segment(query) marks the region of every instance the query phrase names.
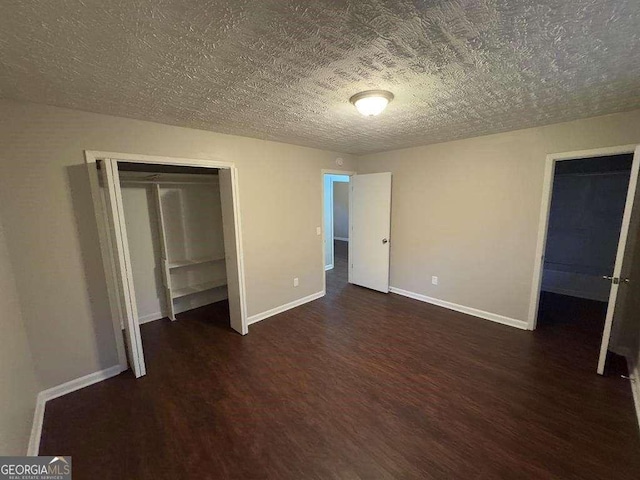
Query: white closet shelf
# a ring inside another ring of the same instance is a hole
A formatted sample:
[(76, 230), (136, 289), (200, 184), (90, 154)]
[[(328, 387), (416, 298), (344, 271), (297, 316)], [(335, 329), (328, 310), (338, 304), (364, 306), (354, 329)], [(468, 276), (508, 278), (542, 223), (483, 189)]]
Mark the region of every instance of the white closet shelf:
[(226, 278), (212, 281), (196, 285), (185, 287), (172, 290), (171, 295), (172, 299), (174, 299), (216, 288), (228, 285)]
[(215, 257), (202, 257), (191, 259), (185, 259), (172, 261), (168, 263), (168, 267), (171, 269), (179, 268), (183, 267), (196, 265), (225, 260), (225, 256), (219, 257)]

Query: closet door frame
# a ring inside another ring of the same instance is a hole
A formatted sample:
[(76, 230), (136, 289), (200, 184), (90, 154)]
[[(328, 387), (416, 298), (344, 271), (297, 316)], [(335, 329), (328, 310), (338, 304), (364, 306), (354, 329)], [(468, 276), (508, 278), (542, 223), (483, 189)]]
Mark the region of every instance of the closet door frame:
[[(248, 332), (243, 247), (239, 200), (238, 173), (234, 163), (213, 159), (195, 159), (134, 154), (85, 150), (85, 161), (87, 165), (103, 263), (106, 279), (107, 289), (119, 363), (123, 368), (127, 368), (128, 364), (122, 327), (126, 310), (124, 305), (135, 303), (135, 297), (122, 298), (123, 288), (117, 274), (115, 254), (120, 254), (118, 245), (112, 241), (114, 226), (121, 227), (125, 222), (124, 215), (107, 208), (97, 169), (98, 160), (117, 169), (117, 161), (132, 163), (224, 169), (229, 169), (231, 176), (233, 209), (235, 224), (235, 240), (238, 260), (237, 265), (242, 326), (241, 334), (245, 336)], [(136, 360), (144, 364), (144, 355), (142, 347)], [(127, 272), (129, 282), (133, 283), (131, 272)], [(136, 321), (138, 331), (140, 326)]]

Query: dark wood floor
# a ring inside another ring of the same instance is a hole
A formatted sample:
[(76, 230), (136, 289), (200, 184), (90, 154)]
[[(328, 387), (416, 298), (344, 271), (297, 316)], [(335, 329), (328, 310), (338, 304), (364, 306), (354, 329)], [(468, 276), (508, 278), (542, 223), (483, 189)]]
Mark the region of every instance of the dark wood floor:
[(536, 332), (522, 331), (391, 294), (384, 295), (346, 284), (344, 267), (329, 271), (326, 297), (253, 325), (245, 338), (233, 333), (227, 325), (224, 303), (182, 314), (177, 322), (157, 321), (141, 326), (149, 375), (136, 381), (129, 372), (47, 403), (41, 450), (42, 455), (73, 455), (74, 479), (198, 479), (202, 478), (265, 479), (636, 479), (640, 478), (640, 439), (629, 383), (618, 376), (601, 377), (595, 374), (593, 340), (566, 325), (542, 324)]

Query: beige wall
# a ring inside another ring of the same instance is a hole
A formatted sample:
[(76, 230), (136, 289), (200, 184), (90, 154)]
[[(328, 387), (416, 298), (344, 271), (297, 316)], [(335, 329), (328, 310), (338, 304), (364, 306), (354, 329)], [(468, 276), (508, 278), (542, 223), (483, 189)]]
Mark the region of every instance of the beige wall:
[[(391, 285), (412, 292), (524, 321), (528, 316), (546, 154), (552, 153), (640, 143), (640, 111), (624, 113), (458, 141), (363, 156), (358, 161), (358, 173), (391, 171), (393, 175), (391, 252)], [(434, 275), (439, 277), (439, 286), (431, 285), (431, 279)]]
[[(237, 163), (245, 260), (248, 314), (253, 315), (322, 290), (322, 237), (316, 235), (316, 227), (322, 225), (321, 169), (335, 169), (335, 157), (344, 157), (344, 170), (355, 170), (355, 162), (347, 155), (284, 144), (32, 104), (0, 100), (0, 213), (5, 220), (6, 233), (28, 336), (37, 370), (44, 389), (117, 364), (115, 344), (95, 223), (83, 153), (84, 149), (197, 158), (217, 158)], [(300, 287), (292, 287), (293, 277), (299, 277)]]
[(11, 263), (5, 239), (5, 234), (2, 223), (0, 223), (0, 391), (0, 455), (22, 455), (26, 454), (36, 401), (39, 388), (23, 322)]

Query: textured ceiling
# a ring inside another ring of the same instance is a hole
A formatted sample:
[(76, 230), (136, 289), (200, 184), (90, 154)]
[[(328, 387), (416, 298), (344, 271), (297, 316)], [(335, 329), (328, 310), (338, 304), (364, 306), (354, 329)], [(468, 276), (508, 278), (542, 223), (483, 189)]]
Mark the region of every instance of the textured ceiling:
[[(356, 0), (352, 1), (144, 0), (4, 0), (0, 17), (0, 96), (127, 117), (343, 151), (358, 154), (450, 140), (632, 109), (640, 107), (640, 0)], [(379, 118), (362, 118), (348, 101), (351, 95), (365, 89), (388, 89), (396, 98)]]

